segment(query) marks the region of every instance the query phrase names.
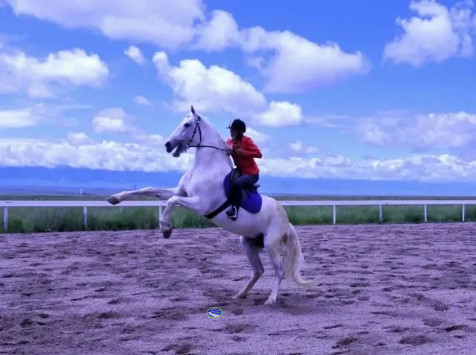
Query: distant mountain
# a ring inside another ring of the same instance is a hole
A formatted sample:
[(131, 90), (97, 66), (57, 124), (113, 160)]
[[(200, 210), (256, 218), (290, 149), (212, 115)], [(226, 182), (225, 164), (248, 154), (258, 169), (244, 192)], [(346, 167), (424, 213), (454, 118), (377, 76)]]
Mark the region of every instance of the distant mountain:
[[(65, 194), (78, 193), (82, 189), (83, 193), (98, 194), (103, 194), (148, 186), (163, 187), (173, 187), (177, 185), (182, 174), (178, 172), (160, 172), (152, 173), (136, 171), (119, 171), (80, 169), (68, 167), (51, 168), (35, 167), (0, 167), (0, 193), (60, 193)], [(377, 181), (361, 180), (327, 179), (284, 178), (265, 176), (260, 177), (260, 192), (268, 194), (281, 195), (325, 195), (404, 196), (476, 196), (476, 183), (461, 182), (447, 183), (426, 183), (414, 181)]]
[(178, 172), (150, 173), (133, 171), (118, 171), (86, 169), (82, 168), (78, 169), (69, 167), (48, 168), (38, 167), (0, 167), (0, 192), (25, 193), (33, 192), (36, 193), (42, 192), (59, 193), (78, 193), (82, 188), (84, 193), (107, 193), (118, 190), (139, 188), (147, 186), (168, 187), (176, 186), (182, 174)]

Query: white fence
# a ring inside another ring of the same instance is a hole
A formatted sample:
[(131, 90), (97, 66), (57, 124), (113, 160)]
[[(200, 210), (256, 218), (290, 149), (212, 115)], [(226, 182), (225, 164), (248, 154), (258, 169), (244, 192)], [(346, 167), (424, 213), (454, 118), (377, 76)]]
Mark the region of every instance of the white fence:
[[(424, 217), (424, 221), (427, 222), (427, 206), (432, 205), (462, 205), (461, 215), (462, 221), (465, 222), (465, 209), (466, 205), (476, 205), (476, 200), (338, 200), (306, 201), (285, 201), (280, 201), (283, 206), (332, 206), (333, 212), (333, 224), (337, 223), (337, 206), (379, 206), (379, 221), (383, 223), (383, 207), (393, 205), (418, 205), (423, 206)], [(125, 201), (116, 206), (111, 205), (105, 201), (17, 201), (0, 201), (0, 208), (4, 208), (3, 221), (3, 230), (8, 231), (8, 213), (10, 208), (41, 207), (83, 207), (83, 223), (85, 228), (87, 228), (88, 222), (88, 207), (143, 207), (145, 206), (158, 208), (158, 216), (162, 215), (163, 207), (167, 205), (165, 201)]]

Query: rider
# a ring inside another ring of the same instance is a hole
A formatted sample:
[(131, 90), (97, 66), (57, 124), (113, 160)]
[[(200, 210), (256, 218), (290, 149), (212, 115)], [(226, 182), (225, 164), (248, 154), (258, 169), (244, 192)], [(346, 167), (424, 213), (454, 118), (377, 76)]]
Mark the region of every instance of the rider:
[(253, 158), (262, 158), (262, 154), (259, 148), (250, 137), (243, 135), (246, 131), (246, 125), (241, 119), (235, 119), (229, 126), (231, 138), (227, 139), (228, 148), (227, 153), (232, 156), (234, 162), (240, 173), (240, 176), (234, 180), (231, 199), (232, 205), (226, 212), (227, 216), (234, 220), (237, 218), (238, 210), (242, 197), (242, 188), (248, 186), (252, 186), (259, 180), (259, 168)]

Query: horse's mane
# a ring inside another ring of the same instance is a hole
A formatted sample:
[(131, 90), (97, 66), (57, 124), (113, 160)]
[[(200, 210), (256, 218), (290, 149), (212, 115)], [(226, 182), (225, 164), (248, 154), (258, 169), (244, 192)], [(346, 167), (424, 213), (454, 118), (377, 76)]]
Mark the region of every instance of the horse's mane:
[(215, 128), (211, 123), (209, 119), (200, 115), (200, 117), (207, 125), (213, 133), (216, 138), (218, 146), (218, 148), (225, 149), (227, 148), (227, 144), (226, 141), (221, 135)]

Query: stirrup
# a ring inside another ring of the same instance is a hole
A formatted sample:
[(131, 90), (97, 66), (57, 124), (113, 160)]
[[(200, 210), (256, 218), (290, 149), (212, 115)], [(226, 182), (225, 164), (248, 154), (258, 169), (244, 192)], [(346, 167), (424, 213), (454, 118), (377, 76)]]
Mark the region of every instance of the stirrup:
[(226, 215), (231, 219), (235, 221), (237, 219), (238, 211), (237, 207), (232, 205), (226, 212)]

